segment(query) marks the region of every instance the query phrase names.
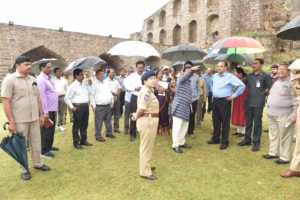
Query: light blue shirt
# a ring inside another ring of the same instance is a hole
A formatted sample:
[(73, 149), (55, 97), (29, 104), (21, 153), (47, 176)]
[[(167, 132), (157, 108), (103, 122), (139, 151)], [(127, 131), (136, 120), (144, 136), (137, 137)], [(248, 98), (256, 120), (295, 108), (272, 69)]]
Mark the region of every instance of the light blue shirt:
[(245, 87), (244, 83), (232, 74), (227, 72), (222, 73), (224, 74), (217, 73), (213, 75), (213, 80), (212, 89), (213, 97), (218, 98), (222, 98), (230, 96), (233, 96), (234, 98), (242, 94), (245, 88)]
[(204, 74), (203, 77), (205, 79), (207, 92), (212, 92), (212, 83), (213, 75)]
[(192, 77), (190, 78), (191, 82), (190, 87), (191, 85), (192, 93), (192, 102), (194, 102), (198, 100), (199, 100), (200, 96), (200, 79), (199, 75), (194, 73)]

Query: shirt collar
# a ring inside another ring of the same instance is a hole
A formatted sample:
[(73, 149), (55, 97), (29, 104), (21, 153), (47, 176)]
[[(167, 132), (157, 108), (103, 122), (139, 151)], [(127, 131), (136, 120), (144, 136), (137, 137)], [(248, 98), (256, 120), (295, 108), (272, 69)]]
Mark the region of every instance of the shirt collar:
[(42, 72), (41, 73), (40, 72), (41, 76), (48, 80), (52, 79), (51, 78), (51, 76), (46, 74)]
[(28, 75), (25, 77), (17, 71), (15, 73), (17, 78), (23, 78), (28, 79), (29, 77), (29, 75)]
[(78, 81), (79, 80), (74, 80), (74, 82), (78, 85), (84, 85)]

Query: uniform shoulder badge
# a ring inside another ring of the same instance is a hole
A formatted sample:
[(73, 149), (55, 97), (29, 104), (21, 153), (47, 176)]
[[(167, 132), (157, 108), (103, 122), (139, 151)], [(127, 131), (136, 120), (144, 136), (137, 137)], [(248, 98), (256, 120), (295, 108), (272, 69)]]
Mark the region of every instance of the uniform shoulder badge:
[(150, 100), (150, 96), (146, 94), (145, 96), (144, 94), (144, 101), (147, 102)]

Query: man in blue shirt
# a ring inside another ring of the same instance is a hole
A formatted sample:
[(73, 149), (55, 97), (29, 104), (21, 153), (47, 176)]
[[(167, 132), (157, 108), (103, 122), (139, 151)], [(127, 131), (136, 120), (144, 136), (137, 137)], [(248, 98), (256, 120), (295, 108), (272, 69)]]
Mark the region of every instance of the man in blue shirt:
[(231, 110), (231, 101), (238, 96), (241, 95), (245, 88), (245, 86), (243, 82), (227, 71), (228, 69), (228, 64), (224, 61), (220, 61), (217, 65), (217, 69), (218, 73), (214, 74), (213, 79), (212, 91), (213, 95), (213, 108), (212, 112), (213, 124), (213, 135), (210, 141), (207, 141), (208, 144), (220, 144), (220, 135), (222, 134), (221, 140), (221, 144), (220, 149), (222, 150), (227, 148), (229, 143), (228, 139), (230, 126)]
[[(205, 79), (207, 95), (208, 101), (207, 100), (208, 104), (208, 108), (207, 111), (209, 114), (212, 110), (212, 79), (213, 77), (212, 70), (211, 68), (207, 68), (205, 74), (203, 76), (204, 80)], [(204, 109), (205, 112), (207, 110), (205, 109)], [(204, 105), (205, 107), (206, 108), (206, 105)]]

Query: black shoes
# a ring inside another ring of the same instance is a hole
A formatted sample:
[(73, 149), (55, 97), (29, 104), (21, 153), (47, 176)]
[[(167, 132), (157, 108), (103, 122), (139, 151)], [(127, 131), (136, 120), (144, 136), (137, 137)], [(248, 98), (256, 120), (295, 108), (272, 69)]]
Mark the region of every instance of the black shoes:
[(59, 148), (53, 146), (51, 149), (51, 151), (59, 151)]
[(228, 144), (221, 144), (220, 146), (220, 150), (224, 150), (228, 148)]
[(192, 147), (186, 144), (182, 144), (184, 145), (181, 145), (178, 147), (183, 148), (190, 149)]
[(80, 145), (88, 146), (92, 146), (92, 144), (87, 141), (83, 142), (81, 142)]
[(143, 178), (149, 180), (156, 180), (158, 178), (156, 176), (152, 175), (148, 176), (140, 176)]
[(262, 157), (266, 159), (271, 159), (278, 158), (278, 156), (274, 156), (269, 154), (262, 155)]
[(108, 134), (110, 135), (106, 135), (106, 137), (111, 138), (112, 138), (112, 139), (116, 137), (112, 134)]
[(100, 142), (105, 142), (105, 139), (104, 138), (100, 136), (100, 137), (95, 139)]
[(23, 173), (21, 174), (21, 178), (24, 180), (30, 180), (31, 178), (31, 174), (28, 172)]
[(75, 143), (74, 148), (79, 149), (83, 149), (83, 148), (80, 144), (76, 144)]
[(252, 151), (254, 152), (259, 151), (260, 147), (260, 145), (256, 143), (254, 145), (253, 143)]
[(151, 167), (151, 171), (154, 171), (156, 168), (157, 167)]
[(249, 145), (249, 146), (253, 144), (249, 141), (244, 140), (237, 144), (239, 146), (245, 146)]
[(220, 143), (219, 139), (218, 141), (212, 139), (206, 142), (209, 144), (220, 144)]
[(173, 152), (179, 153), (183, 153), (182, 149), (179, 147), (175, 147), (177, 148), (171, 148), (175, 151)]
[(285, 161), (281, 159), (280, 159), (273, 161), (277, 164), (285, 164), (289, 163), (289, 161)]
[(41, 167), (35, 166), (34, 169), (42, 171), (49, 171), (50, 169), (50, 167), (44, 164), (45, 165), (39, 166)]
[(120, 130), (114, 130), (114, 132), (118, 133), (122, 133), (121, 132)]
[(130, 136), (130, 141), (133, 141), (137, 138), (135, 136)]

